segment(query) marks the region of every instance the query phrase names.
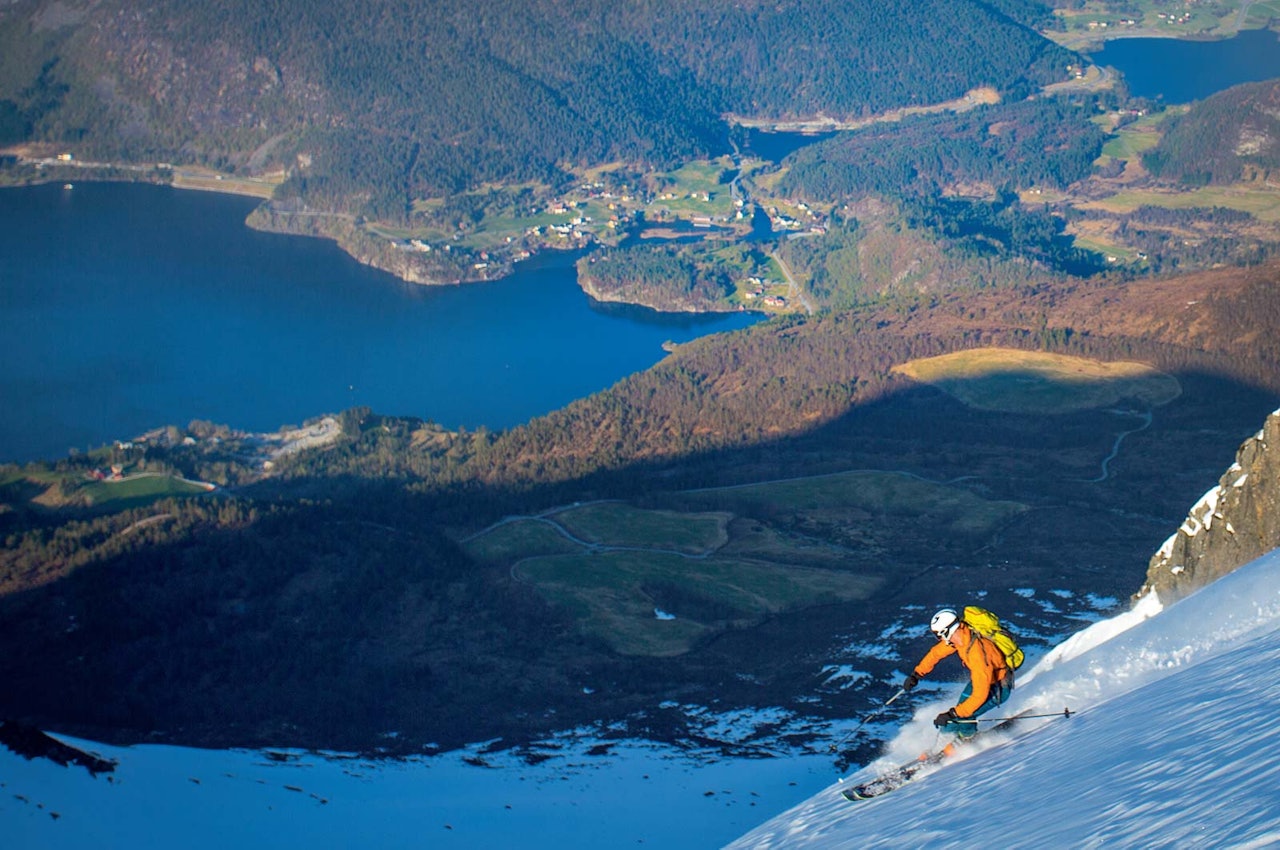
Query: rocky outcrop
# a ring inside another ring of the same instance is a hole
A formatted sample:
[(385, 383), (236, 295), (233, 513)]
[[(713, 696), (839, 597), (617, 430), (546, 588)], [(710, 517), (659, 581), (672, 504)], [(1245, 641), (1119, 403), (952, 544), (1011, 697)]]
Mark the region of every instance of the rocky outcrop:
[(1217, 579), (1280, 545), (1280, 409), (1270, 415), (1259, 432), (1241, 445), (1235, 462), (1221, 478), (1218, 486), (1207, 492), (1193, 507), (1184, 522), (1151, 559), (1146, 580), (1137, 598), (1154, 591), (1166, 605)]
[(34, 726), (14, 720), (0, 721), (0, 744), (28, 760), (39, 758), (46, 759), (64, 767), (74, 764), (82, 766), (92, 775), (114, 772), (116, 762), (76, 748), (50, 736)]

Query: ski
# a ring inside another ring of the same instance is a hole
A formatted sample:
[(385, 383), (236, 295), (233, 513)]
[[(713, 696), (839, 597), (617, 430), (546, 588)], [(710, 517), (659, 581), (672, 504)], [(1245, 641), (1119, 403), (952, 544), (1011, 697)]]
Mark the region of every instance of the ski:
[(889, 792), (908, 782), (924, 769), (945, 759), (954, 749), (953, 745), (949, 745), (936, 753), (924, 753), (917, 760), (893, 769), (869, 781), (843, 790), (842, 795), (849, 801), (867, 800)]
[[(917, 760), (890, 770), (868, 781), (843, 790), (842, 794), (848, 801), (857, 801), (871, 799), (894, 790), (909, 782), (925, 769), (941, 762), (954, 753), (957, 747), (963, 741), (954, 741), (935, 753), (924, 752)], [(1028, 710), (1003, 720), (981, 734), (1010, 729), (1021, 720), (1030, 715)], [(1069, 717), (1071, 713), (1068, 709), (1062, 715)]]

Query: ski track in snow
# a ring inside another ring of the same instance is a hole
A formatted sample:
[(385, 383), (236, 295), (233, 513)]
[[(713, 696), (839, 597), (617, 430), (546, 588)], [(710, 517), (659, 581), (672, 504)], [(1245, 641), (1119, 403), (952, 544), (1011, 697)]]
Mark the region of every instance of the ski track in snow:
[[(1276, 776), (1280, 774), (1280, 677), (1280, 551), (1273, 552), (1164, 610), (1150, 595), (1131, 611), (1090, 627), (1060, 645), (1024, 674), (1005, 712), (1074, 710), (1076, 716), (1048, 720), (980, 748), (883, 797), (858, 803), (845, 802), (838, 783), (730, 844), (732, 850), (773, 850), (777, 848), (972, 847), (987, 844), (1006, 847), (1258, 848), (1280, 846), (1280, 809)], [(845, 781), (864, 781), (885, 764), (908, 761), (935, 741), (928, 719), (938, 706), (926, 706), (887, 748), (889, 756)]]

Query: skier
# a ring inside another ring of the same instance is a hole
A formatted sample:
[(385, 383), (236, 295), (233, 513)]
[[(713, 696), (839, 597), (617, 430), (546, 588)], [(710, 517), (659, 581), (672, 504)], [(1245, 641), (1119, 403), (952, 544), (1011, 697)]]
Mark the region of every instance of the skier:
[(1013, 672), (1009, 667), (1004, 654), (994, 642), (973, 629), (952, 609), (942, 609), (933, 616), (929, 627), (939, 640), (905, 679), (902, 690), (910, 691), (945, 657), (956, 654), (970, 675), (970, 682), (963, 690), (956, 706), (938, 715), (933, 722), (941, 731), (966, 738), (976, 734), (977, 723), (962, 721), (970, 720), (1007, 701), (1013, 686)]

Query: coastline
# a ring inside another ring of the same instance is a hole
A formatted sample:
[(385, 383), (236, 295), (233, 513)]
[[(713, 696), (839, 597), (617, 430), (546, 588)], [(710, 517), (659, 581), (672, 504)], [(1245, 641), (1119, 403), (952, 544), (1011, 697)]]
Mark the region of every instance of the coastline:
[[(1219, 20), (1219, 26), (1194, 32), (1176, 31), (1150, 26), (1129, 25), (1121, 27), (1106, 26), (1084, 32), (1076, 31), (1039, 31), (1043, 37), (1069, 50), (1085, 54), (1093, 53), (1104, 48), (1107, 42), (1128, 39), (1160, 39), (1198, 41), (1219, 41), (1231, 39), (1246, 31), (1276, 28), (1267, 23), (1256, 26), (1249, 26), (1248, 14), (1254, 5), (1261, 5), (1255, 0), (1241, 4), (1231, 24), (1224, 24)], [(1100, 13), (1099, 18), (1106, 18), (1105, 14)]]
[[(0, 184), (0, 189), (81, 182), (108, 183), (143, 183), (183, 190), (256, 198), (262, 201), (244, 220), (244, 225), (258, 231), (330, 240), (358, 262), (409, 283), (427, 286), (452, 286), (496, 281), (514, 274), (517, 264), (547, 251), (574, 250), (547, 244), (523, 259), (490, 255), (481, 264), (467, 251), (427, 254), (406, 249), (359, 226), (355, 215), (331, 211), (287, 208), (271, 203), (275, 188), (283, 179), (236, 178), (205, 169), (190, 168), (174, 169), (166, 164), (121, 164), (65, 160), (16, 154), (11, 149), (0, 154), (18, 157), (19, 163), (39, 167), (35, 175)], [(613, 297), (600, 297), (579, 275), (578, 282), (585, 296), (603, 303), (623, 304), (661, 312), (679, 312), (711, 315), (735, 311), (733, 307), (674, 307), (659, 300), (635, 300)]]
[(763, 132), (815, 135), (831, 132), (856, 130), (877, 124), (897, 122), (910, 116), (950, 111), (957, 113), (966, 112), (978, 106), (999, 103), (1001, 99), (998, 90), (989, 86), (982, 86), (970, 90), (959, 98), (930, 105), (902, 107), (865, 118), (843, 119), (820, 115), (808, 118), (781, 119), (771, 118), (750, 118), (729, 113), (722, 117), (729, 124)]
[(177, 166), (166, 162), (143, 163), (106, 162), (76, 159), (73, 154), (48, 146), (18, 145), (0, 149), (0, 158), (11, 157), (15, 166), (31, 168), (34, 174), (17, 176), (16, 180), (2, 184), (0, 188), (58, 183), (74, 183), (77, 179), (98, 182), (144, 182), (170, 186), (174, 188), (270, 199), (279, 185), (285, 181), (285, 171), (269, 172), (253, 177), (224, 174), (213, 169), (197, 166)]
[(1110, 42), (1137, 39), (1152, 39), (1194, 41), (1222, 41), (1229, 40), (1239, 35), (1244, 29), (1233, 31), (1224, 30), (1195, 33), (1177, 33), (1149, 28), (1136, 28), (1123, 31), (1115, 31), (1104, 34), (1096, 33), (1054, 33), (1058, 38), (1051, 37), (1049, 33), (1042, 33), (1047, 39), (1056, 43), (1065, 48), (1088, 56), (1101, 50)]
[(325, 211), (277, 209), (271, 205), (277, 187), (285, 181), (284, 171), (273, 172), (257, 177), (239, 177), (196, 166), (176, 167), (168, 163), (118, 163), (77, 160), (70, 154), (53, 154), (50, 149), (34, 150), (28, 145), (0, 149), (0, 157), (12, 157), (16, 166), (29, 168), (31, 173), (15, 175), (15, 179), (0, 183), (0, 189), (55, 184), (74, 186), (75, 182), (113, 183), (145, 183), (183, 190), (256, 198), (263, 202), (245, 219), (245, 225), (260, 231), (329, 239), (358, 262), (389, 273), (405, 281), (425, 285), (449, 285), (494, 280), (511, 274), (513, 263), (492, 263), (468, 275), (464, 263), (426, 262), (355, 226), (355, 215)]

